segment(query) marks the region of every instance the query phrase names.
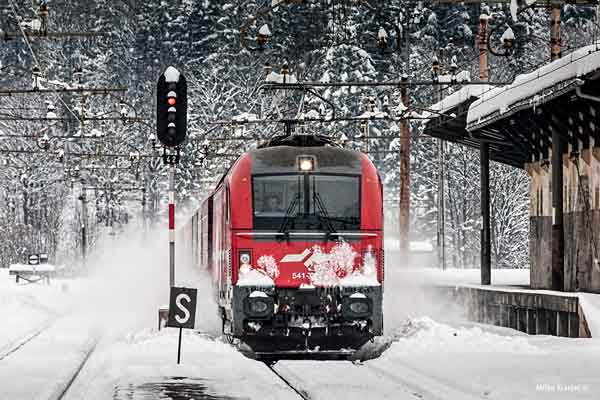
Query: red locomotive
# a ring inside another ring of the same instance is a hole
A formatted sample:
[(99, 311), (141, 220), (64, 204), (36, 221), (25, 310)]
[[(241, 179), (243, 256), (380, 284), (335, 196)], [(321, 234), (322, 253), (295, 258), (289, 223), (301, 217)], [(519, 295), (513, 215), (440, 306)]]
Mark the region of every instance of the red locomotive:
[(383, 288), (383, 209), (381, 180), (372, 162), (362, 153), (341, 148), (323, 136), (293, 135), (273, 138), (256, 149), (243, 154), (220, 180), (217, 186), (182, 232), (186, 236), (183, 240), (195, 263), (210, 270), (225, 335), (239, 339), (248, 345), (259, 358), (330, 355), (348, 355), (348, 349), (356, 349), (372, 338), (382, 334), (383, 324), (382, 302)]

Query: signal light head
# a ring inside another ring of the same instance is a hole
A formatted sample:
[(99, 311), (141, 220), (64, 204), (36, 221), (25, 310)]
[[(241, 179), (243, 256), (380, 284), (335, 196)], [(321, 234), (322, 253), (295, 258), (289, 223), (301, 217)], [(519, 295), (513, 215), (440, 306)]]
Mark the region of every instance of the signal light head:
[(178, 94), (174, 91), (172, 90), (168, 92), (167, 97), (167, 102), (170, 106), (174, 106), (176, 104), (177, 100), (176, 101), (177, 95)]
[(156, 91), (157, 125), (157, 129), (156, 138), (166, 147), (174, 147), (178, 146), (185, 141), (187, 128), (187, 86), (185, 78), (182, 74), (173, 67), (169, 67), (159, 78)]

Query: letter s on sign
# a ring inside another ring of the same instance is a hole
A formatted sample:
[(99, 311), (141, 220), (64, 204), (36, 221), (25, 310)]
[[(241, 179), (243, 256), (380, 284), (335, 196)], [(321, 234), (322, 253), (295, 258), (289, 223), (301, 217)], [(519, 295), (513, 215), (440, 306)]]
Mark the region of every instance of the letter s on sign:
[(176, 313), (175, 318), (176, 321), (180, 324), (184, 324), (188, 321), (190, 317), (190, 313), (188, 309), (184, 306), (181, 303), (182, 299), (186, 300), (188, 304), (191, 303), (191, 299), (188, 295), (184, 293), (180, 293), (176, 298), (175, 302), (177, 307), (184, 313), (184, 317), (182, 319), (178, 313)]

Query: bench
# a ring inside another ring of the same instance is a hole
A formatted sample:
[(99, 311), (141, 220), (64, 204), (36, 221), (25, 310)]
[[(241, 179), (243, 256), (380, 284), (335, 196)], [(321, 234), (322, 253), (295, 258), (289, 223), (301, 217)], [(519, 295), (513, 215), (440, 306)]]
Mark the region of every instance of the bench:
[(46, 264), (36, 265), (14, 264), (9, 266), (9, 275), (14, 275), (17, 284), (21, 280), (28, 282), (25, 284), (36, 283), (43, 283), (50, 284), (50, 278), (54, 273), (56, 269), (55, 265)]

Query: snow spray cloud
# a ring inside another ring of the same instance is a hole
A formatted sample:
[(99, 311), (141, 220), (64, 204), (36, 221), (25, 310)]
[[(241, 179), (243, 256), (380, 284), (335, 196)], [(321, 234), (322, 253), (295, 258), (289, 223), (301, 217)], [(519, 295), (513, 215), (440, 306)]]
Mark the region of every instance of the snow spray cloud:
[[(75, 298), (76, 303), (75, 312), (80, 312), (93, 319), (105, 335), (118, 335), (145, 329), (156, 329), (158, 324), (158, 309), (162, 306), (168, 306), (169, 297), (169, 268), (167, 230), (159, 226), (144, 234), (139, 227), (132, 227), (127, 231), (115, 236), (106, 235), (90, 256), (87, 263), (90, 273), (82, 284), (85, 288), (85, 292)], [(197, 329), (214, 334), (219, 326), (216, 322), (216, 306), (213, 301), (208, 275), (192, 269), (188, 262), (182, 257), (176, 258), (175, 285), (198, 288), (198, 300), (196, 322)]]
[[(430, 265), (423, 265), (422, 259), (410, 255), (406, 256), (401, 255), (398, 248), (397, 225), (397, 213), (386, 211), (385, 218), (386, 233), (385, 258), (384, 323), (386, 336), (393, 335), (406, 324), (407, 319), (422, 317), (429, 317), (435, 320), (447, 322), (456, 322), (465, 320), (464, 312), (459, 305), (452, 303), (449, 298), (440, 289), (436, 289), (435, 283), (429, 280), (432, 275)], [(424, 273), (427, 268), (429, 273)]]

